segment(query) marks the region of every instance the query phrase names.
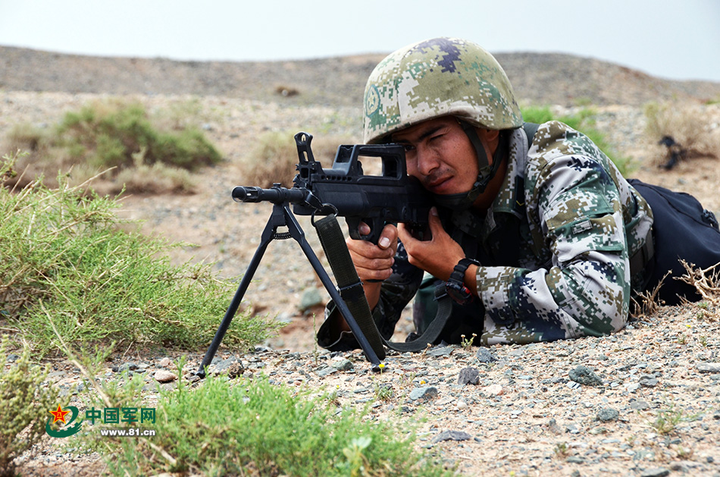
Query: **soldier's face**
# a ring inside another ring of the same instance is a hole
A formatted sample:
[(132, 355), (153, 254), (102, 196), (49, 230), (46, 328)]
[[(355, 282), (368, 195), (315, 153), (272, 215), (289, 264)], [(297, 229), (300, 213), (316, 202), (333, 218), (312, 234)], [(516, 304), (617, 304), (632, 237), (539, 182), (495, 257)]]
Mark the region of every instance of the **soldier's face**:
[[(478, 166), (475, 151), (470, 141), (454, 117), (442, 117), (426, 121), (393, 134), (392, 141), (405, 146), (407, 168), (408, 174), (419, 179), (424, 187), (432, 193), (443, 195), (465, 193), (471, 189), (478, 176)], [(487, 143), (479, 129), (479, 135), (488, 152)]]

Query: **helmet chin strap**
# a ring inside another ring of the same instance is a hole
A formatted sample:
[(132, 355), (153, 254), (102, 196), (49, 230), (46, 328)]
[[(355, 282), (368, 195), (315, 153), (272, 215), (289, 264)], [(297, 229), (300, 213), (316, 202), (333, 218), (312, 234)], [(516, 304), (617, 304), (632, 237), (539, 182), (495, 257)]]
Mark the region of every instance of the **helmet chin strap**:
[(478, 196), (484, 192), (487, 186), (496, 174), (503, 159), (504, 159), (506, 142), (502, 137), (493, 156), (493, 163), (490, 165), (485, 149), (480, 139), (474, 126), (464, 121), (458, 120), (458, 122), (469, 139), (475, 151), (478, 163), (479, 173), (476, 181), (468, 192), (456, 194), (433, 194), (438, 205), (454, 210), (463, 210), (467, 209), (474, 203)]

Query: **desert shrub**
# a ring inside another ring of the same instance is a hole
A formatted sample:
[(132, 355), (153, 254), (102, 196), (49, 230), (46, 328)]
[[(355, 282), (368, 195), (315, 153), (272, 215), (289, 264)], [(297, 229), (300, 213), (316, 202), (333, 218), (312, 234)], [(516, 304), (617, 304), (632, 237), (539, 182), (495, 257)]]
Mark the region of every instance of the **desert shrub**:
[[(285, 131), (269, 131), (260, 136), (250, 154), (241, 161), (241, 170), (243, 181), (246, 185), (250, 185), (267, 188), (278, 182), (285, 187), (291, 187), (296, 173), (296, 165), (299, 159), (293, 133)], [(321, 137), (312, 139), (311, 146), (315, 159), (321, 162), (324, 168), (330, 168), (338, 146), (349, 142), (346, 138), (328, 137)]]
[[(118, 206), (117, 199), (85, 194), (80, 188), (68, 186), (61, 176), (59, 189), (49, 189), (37, 180), (15, 194), (0, 186), (0, 241), (3, 245), (3, 259), (0, 263), (0, 310), (33, 345), (41, 355), (55, 349), (55, 335), (48, 317), (67, 342), (77, 345), (114, 341), (128, 346), (134, 343), (155, 343), (168, 346), (202, 347), (208, 344), (232, 296), (234, 284), (215, 278), (208, 264), (172, 266), (167, 255), (168, 242), (119, 229), (119, 220), (113, 212)], [(263, 320), (243, 315), (235, 318), (225, 343), (245, 347), (263, 341), (271, 327)], [(0, 177), (6, 176), (11, 162), (6, 162), (0, 172)]]
[[(387, 422), (366, 419), (367, 412), (344, 409), (340, 413), (331, 401), (322, 397), (310, 397), (307, 391), (291, 390), (284, 386), (271, 385), (265, 378), (242, 379), (235, 383), (219, 378), (208, 377), (200, 386), (191, 390), (181, 381), (176, 390), (162, 393), (156, 407), (155, 436), (147, 439), (131, 439), (103, 440), (101, 447), (90, 433), (84, 440), (85, 444), (107, 454), (111, 458), (110, 469), (116, 475), (155, 475), (166, 472), (183, 472), (206, 475), (287, 475), (357, 476), (366, 475), (453, 475), (439, 464), (413, 449), (414, 435)], [(189, 409), (202, 409), (202, 412), (188, 412)]]
[(0, 418), (3, 424), (0, 430), (0, 475), (14, 475), (14, 459), (32, 447), (44, 435), (48, 412), (57, 405), (57, 389), (43, 384), (47, 376), (47, 370), (31, 363), (30, 356), (32, 351), (27, 347), (23, 347), (20, 355), (15, 355), (14, 363), (8, 361), (9, 340), (4, 336), (0, 348), (0, 397), (3, 403), (0, 409)]
[(566, 124), (572, 128), (583, 133), (595, 143), (611, 160), (616, 166), (623, 176), (627, 176), (633, 169), (630, 158), (618, 155), (614, 147), (610, 144), (602, 133), (594, 128), (594, 117), (596, 114), (591, 108), (584, 108), (575, 114), (559, 117), (555, 117), (548, 107), (544, 106), (540, 107), (536, 106), (521, 109), (524, 121), (541, 124), (548, 121), (557, 120)]
[[(713, 135), (711, 128), (713, 121), (709, 107), (685, 102), (668, 102), (666, 103), (650, 103), (645, 106), (644, 111), (646, 119), (646, 133), (656, 144), (665, 136), (669, 136), (685, 150), (684, 157), (718, 157), (718, 138)], [(664, 153), (668, 150), (658, 145), (658, 153)]]
[[(25, 185), (41, 175), (54, 177), (58, 170), (73, 170), (69, 174), (71, 183), (79, 184), (103, 171), (114, 168), (104, 175), (104, 179), (115, 183), (114, 187), (103, 187), (103, 192), (117, 193), (124, 187), (131, 192), (150, 192), (142, 188), (148, 184), (147, 178), (128, 180), (133, 175), (143, 176), (149, 171), (139, 166), (162, 165), (153, 170), (155, 177), (163, 176), (162, 185), (154, 184), (154, 192), (188, 192), (191, 188), (187, 174), (183, 175), (178, 170), (194, 171), (201, 167), (219, 163), (221, 155), (200, 130), (192, 125), (179, 119), (178, 113), (158, 113), (158, 120), (153, 119), (141, 103), (115, 99), (90, 102), (78, 111), (67, 112), (57, 126), (47, 130), (28, 125), (16, 125), (5, 139), (4, 149), (10, 153), (20, 149), (33, 153), (17, 166), (29, 169), (20, 185)], [(126, 180), (125, 185), (120, 179)]]

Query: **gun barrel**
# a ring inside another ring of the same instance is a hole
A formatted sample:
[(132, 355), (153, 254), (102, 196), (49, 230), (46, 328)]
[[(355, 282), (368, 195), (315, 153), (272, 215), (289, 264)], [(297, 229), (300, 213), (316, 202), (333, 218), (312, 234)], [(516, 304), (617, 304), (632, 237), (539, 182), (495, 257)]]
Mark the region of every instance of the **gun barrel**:
[(305, 203), (308, 197), (308, 191), (297, 188), (289, 189), (281, 187), (274, 187), (270, 189), (265, 189), (258, 187), (237, 186), (232, 189), (232, 197), (235, 201), (242, 202), (271, 202), (275, 204), (288, 203)]

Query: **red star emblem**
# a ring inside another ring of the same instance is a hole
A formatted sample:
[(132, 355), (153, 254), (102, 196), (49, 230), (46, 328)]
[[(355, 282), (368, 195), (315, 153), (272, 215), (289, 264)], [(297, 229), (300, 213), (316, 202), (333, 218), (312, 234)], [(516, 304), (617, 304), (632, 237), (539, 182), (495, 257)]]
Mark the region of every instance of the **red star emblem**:
[(65, 415), (69, 413), (71, 411), (63, 411), (60, 405), (58, 405), (58, 407), (56, 411), (49, 411), (54, 417), (53, 424), (56, 422), (60, 421), (64, 424), (66, 424), (65, 417)]

